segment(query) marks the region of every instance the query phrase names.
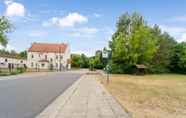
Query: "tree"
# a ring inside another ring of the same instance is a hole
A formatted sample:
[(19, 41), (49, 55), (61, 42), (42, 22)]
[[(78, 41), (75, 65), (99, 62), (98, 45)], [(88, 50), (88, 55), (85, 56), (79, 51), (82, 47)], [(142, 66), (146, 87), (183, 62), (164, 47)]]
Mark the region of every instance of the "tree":
[(89, 61), (88, 57), (85, 56), (87, 55), (81, 54), (80, 61), (80, 67), (83, 68), (88, 68), (89, 66)]
[(27, 51), (23, 51), (19, 53), (19, 56), (22, 58), (26, 59), (27, 57)]
[(72, 54), (71, 57), (71, 66), (76, 68), (80, 68), (80, 61), (81, 55), (77, 54)]
[(170, 68), (172, 72), (183, 73), (185, 73), (186, 75), (186, 43), (179, 43), (181, 44), (177, 44), (174, 49), (174, 52), (171, 58)]
[(8, 39), (6, 34), (11, 31), (11, 28), (12, 26), (9, 21), (5, 16), (1, 16), (0, 19), (0, 45), (6, 46), (8, 42)]
[(173, 39), (175, 38), (172, 38), (168, 33), (164, 32), (163, 34), (161, 30), (156, 24), (153, 28), (153, 34), (155, 38), (156, 36), (157, 44), (156, 43), (157, 47), (158, 47), (157, 52), (154, 56), (151, 62), (150, 71), (153, 73), (163, 73), (171, 71), (169, 69), (171, 55), (174, 53), (173, 50), (175, 46), (178, 43)]
[(143, 64), (148, 65), (153, 57), (157, 50), (156, 44), (156, 40), (153, 39), (156, 37), (153, 37), (151, 28), (147, 26), (142, 16), (136, 13), (132, 14), (131, 16), (127, 13), (118, 18), (120, 19), (119, 20), (117, 24), (117, 30), (114, 34), (112, 38), (112, 41), (110, 41), (110, 47), (112, 51), (112, 59), (111, 61), (115, 72), (118, 73), (128, 73), (133, 70), (131, 68), (137, 64)]
[(89, 66), (90, 70), (94, 70), (96, 64), (95, 57), (90, 57), (89, 60)]

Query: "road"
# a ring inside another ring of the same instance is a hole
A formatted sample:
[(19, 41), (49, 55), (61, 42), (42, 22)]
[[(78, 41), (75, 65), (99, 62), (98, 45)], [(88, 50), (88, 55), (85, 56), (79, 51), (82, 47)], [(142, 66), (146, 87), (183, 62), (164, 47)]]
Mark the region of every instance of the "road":
[(0, 81), (0, 118), (33, 118), (38, 114), (45, 108), (53, 101), (71, 85), (81, 76), (81, 74), (75, 73), (57, 73), (55, 74), (51, 74), (36, 76), (22, 77), (20, 76), (15, 79), (1, 80)]

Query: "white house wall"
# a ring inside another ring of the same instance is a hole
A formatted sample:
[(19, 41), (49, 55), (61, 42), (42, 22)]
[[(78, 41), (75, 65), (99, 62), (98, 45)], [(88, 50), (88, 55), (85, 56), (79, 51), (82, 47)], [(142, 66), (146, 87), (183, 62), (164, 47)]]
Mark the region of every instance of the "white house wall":
[[(66, 53), (49, 53), (33, 52), (28, 52), (27, 63), (28, 68), (34, 69), (35, 68), (45, 69), (49, 69), (49, 66), (41, 67), (41, 63), (44, 63), (42, 62), (38, 62), (41, 60), (46, 60), (45, 57), (45, 55), (47, 55), (47, 59), (49, 62), (49, 64), (53, 64), (53, 68), (56, 69), (60, 69), (60, 63), (64, 66), (62, 67), (67, 67), (67, 59), (70, 59), (70, 51), (68, 47), (65, 52)], [(56, 68), (56, 63), (59, 66), (57, 67)], [(62, 59), (60, 59), (60, 56), (62, 56)], [(55, 57), (58, 56), (58, 58)], [(32, 57), (33, 54), (33, 59)], [(52, 58), (52, 63), (51, 61)], [(32, 65), (33, 62), (33, 67)]]
[[(22, 59), (18, 59), (5, 57), (0, 57), (0, 68), (8, 68), (8, 65), (9, 63), (14, 65), (15, 69), (17, 67), (24, 67), (25, 64), (26, 66), (27, 62), (27, 61)], [(5, 61), (7, 58), (7, 62)]]

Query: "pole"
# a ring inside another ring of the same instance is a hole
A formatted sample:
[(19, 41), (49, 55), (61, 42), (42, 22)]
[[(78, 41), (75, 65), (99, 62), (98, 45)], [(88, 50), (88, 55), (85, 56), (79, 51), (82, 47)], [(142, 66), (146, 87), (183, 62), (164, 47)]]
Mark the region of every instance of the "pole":
[(107, 72), (107, 84), (109, 84), (109, 72)]

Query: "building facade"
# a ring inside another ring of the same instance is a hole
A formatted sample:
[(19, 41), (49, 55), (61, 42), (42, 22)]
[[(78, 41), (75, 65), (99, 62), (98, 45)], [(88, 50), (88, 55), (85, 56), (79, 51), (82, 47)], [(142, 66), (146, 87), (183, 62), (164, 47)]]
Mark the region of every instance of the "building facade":
[(27, 62), (27, 67), (28, 69), (37, 71), (48, 70), (62, 71), (63, 70), (69, 69), (71, 68), (70, 59), (70, 48), (68, 44), (60, 43), (62, 44), (57, 44), (39, 43), (33, 43), (31, 47), (28, 49)]
[(10, 55), (0, 55), (0, 69), (3, 70), (10, 69), (8, 70), (13, 70), (19, 68), (26, 68), (27, 61), (25, 59), (17, 58), (16, 56)]

